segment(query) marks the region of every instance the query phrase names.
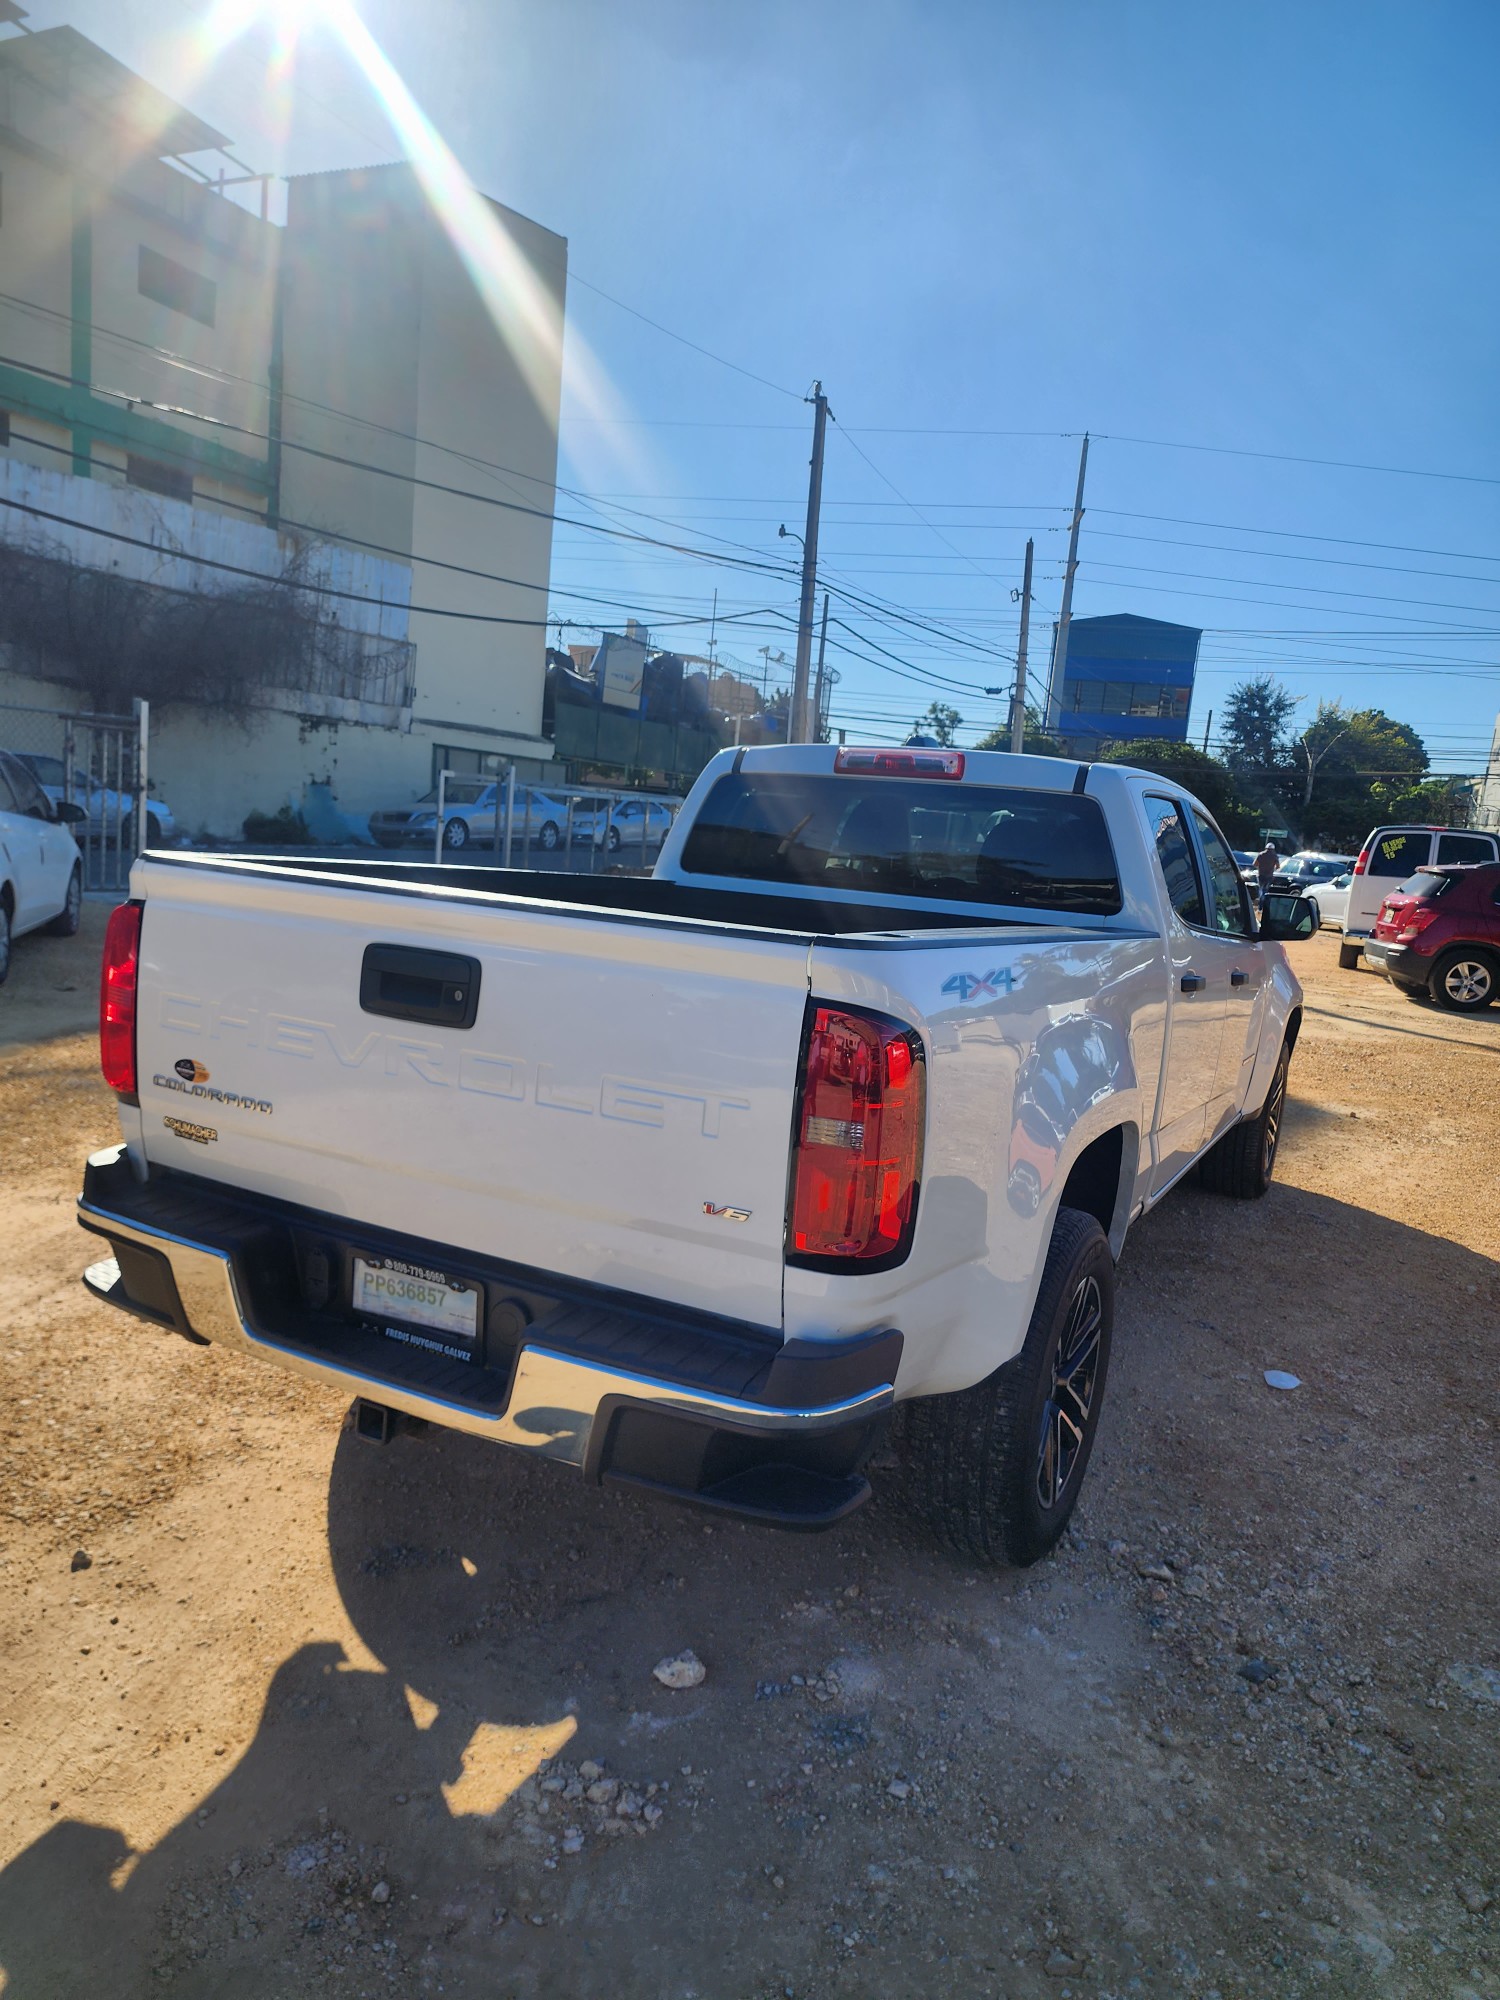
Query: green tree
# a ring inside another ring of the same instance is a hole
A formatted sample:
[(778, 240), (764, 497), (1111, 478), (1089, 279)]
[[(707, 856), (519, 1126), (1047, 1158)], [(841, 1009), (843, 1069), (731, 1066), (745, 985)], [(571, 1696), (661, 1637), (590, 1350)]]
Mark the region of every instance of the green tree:
[[(1028, 707), (1025, 712), (1022, 754), (1059, 757), (1064, 754), (1059, 743), (1045, 733), (1040, 712)], [(1011, 746), (1011, 729), (1008, 721), (989, 732), (976, 745), (976, 749), (1009, 751)]]
[(946, 703), (934, 699), (925, 715), (914, 720), (913, 727), (914, 731), (933, 736), (941, 746), (947, 747), (953, 744), (956, 732), (963, 725), (963, 717), (957, 709)]
[(1238, 778), (1259, 790), (1269, 790), (1280, 795), (1290, 774), (1292, 766), (1289, 725), (1297, 700), (1269, 674), (1239, 683), (1231, 691), (1222, 714), (1220, 736), (1225, 764)]
[(1379, 709), (1345, 711), (1338, 704), (1324, 703), (1295, 749), (1302, 774), (1293, 804), (1304, 840), (1339, 849), (1356, 848), (1370, 828), (1382, 820), (1429, 816), (1422, 808), (1431, 802), (1440, 804), (1439, 818), (1447, 819), (1457, 803), (1439, 780), (1436, 797), (1429, 796), (1427, 777), (1429, 762), (1422, 738), (1411, 725), (1393, 719)]
[(1146, 770), (1193, 794), (1204, 804), (1231, 842), (1242, 843), (1255, 838), (1262, 818), (1258, 810), (1238, 796), (1234, 774), (1220, 761), (1186, 742), (1148, 738), (1113, 744), (1101, 753), (1099, 760)]

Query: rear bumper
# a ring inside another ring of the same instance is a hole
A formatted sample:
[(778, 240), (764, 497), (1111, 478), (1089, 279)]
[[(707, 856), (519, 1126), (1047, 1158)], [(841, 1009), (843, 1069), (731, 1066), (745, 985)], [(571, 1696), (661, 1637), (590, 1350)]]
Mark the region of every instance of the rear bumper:
[[(586, 1292), (516, 1266), (359, 1229), (344, 1220), (229, 1191), (190, 1176), (158, 1173), (141, 1183), (119, 1146), (90, 1158), (77, 1210), (80, 1226), (106, 1239), (113, 1253), (84, 1274), (94, 1294), (150, 1323), (197, 1341), (230, 1344), (393, 1411), (571, 1465), (591, 1480), (626, 1483), (772, 1525), (818, 1529), (840, 1519), (869, 1497), (862, 1466), (891, 1406), (903, 1337), (892, 1329), (834, 1342), (782, 1342), (757, 1330), (671, 1312), (635, 1298)], [(458, 1361), (393, 1341), (343, 1303), (335, 1273), (355, 1250), (396, 1255), (461, 1276), (483, 1292), (486, 1325), (474, 1361)]]
[(1362, 943), (1363, 955), (1371, 965), (1388, 976), (1393, 982), (1413, 991), (1425, 990), (1434, 964), (1431, 956), (1419, 954), (1407, 947), (1368, 937)]

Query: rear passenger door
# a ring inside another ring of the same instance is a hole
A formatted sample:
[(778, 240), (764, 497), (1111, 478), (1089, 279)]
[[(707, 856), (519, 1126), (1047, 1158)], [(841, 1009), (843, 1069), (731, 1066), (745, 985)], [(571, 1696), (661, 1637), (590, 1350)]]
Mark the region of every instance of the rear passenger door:
[(1152, 1191), (1158, 1192), (1184, 1171), (1202, 1149), (1211, 1103), (1217, 1095), (1221, 1047), (1224, 1033), (1227, 967), (1220, 968), (1209, 924), (1209, 903), (1188, 807), (1179, 797), (1150, 793), (1142, 800), (1167, 904), (1164, 940), (1170, 983), (1165, 1050), (1156, 1110)]
[(1223, 982), (1224, 1024), (1215, 1089), (1207, 1110), (1205, 1144), (1239, 1116), (1253, 1071), (1266, 1004), (1267, 958), (1254, 924), (1244, 884), (1226, 842), (1212, 821), (1195, 806), (1191, 815), (1204, 867), (1213, 942), (1208, 967), (1210, 979)]

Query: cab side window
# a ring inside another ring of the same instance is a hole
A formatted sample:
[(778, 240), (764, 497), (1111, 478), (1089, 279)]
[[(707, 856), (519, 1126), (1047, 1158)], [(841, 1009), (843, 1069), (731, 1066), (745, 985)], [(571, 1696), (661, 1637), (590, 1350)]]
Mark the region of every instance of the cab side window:
[(1237, 866), (1221, 835), (1205, 815), (1194, 809), (1194, 819), (1209, 871), (1212, 902), (1212, 919), (1210, 927), (1225, 935), (1250, 936), (1252, 932), (1245, 889)]
[(1147, 819), (1163, 880), (1171, 905), (1183, 922), (1199, 929), (1207, 927), (1206, 908), (1196, 860), (1182, 805), (1178, 801), (1148, 794), (1144, 802)]

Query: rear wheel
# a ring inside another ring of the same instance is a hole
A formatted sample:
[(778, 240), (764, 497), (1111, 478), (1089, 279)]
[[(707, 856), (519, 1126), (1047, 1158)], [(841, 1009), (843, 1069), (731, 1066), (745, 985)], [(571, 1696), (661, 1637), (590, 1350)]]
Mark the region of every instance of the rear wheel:
[(66, 900), (63, 908), (47, 927), (52, 934), (67, 937), (75, 935), (79, 931), (81, 916), (82, 888), (81, 868), (75, 865), (70, 877)]
[(469, 829), (466, 822), (458, 818), (447, 820), (443, 832), (443, 845), (445, 849), (457, 851), (466, 847), (469, 841)]
[(1283, 1044), (1264, 1105), (1255, 1117), (1244, 1119), (1221, 1138), (1199, 1163), (1199, 1180), (1207, 1190), (1239, 1199), (1260, 1199), (1271, 1186), (1285, 1103), (1291, 1048)]
[(1442, 954), (1435, 963), (1429, 982), (1430, 995), (1440, 1006), (1453, 1011), (1478, 1012), (1490, 1004), (1500, 993), (1500, 979), (1495, 962), (1486, 954), (1471, 947), (1461, 947)]
[(1114, 1310), (1114, 1266), (1107, 1240), (1095, 1217), (1064, 1208), (1059, 1212), (1022, 1353), (985, 1380), (964, 1391), (915, 1401), (903, 1407), (900, 1433), (907, 1492), (912, 1503), (945, 1543), (980, 1562), (1028, 1565), (1048, 1553), (1064, 1531), (1078, 1498), (1098, 1424), (1106, 1381)]
[(541, 848), (546, 851), (554, 851), (560, 844), (560, 832), (556, 823), (548, 820), (540, 828), (538, 837)]
[(1341, 969), (1354, 969), (1358, 967), (1362, 953), (1362, 946), (1357, 942), (1352, 943), (1346, 940), (1341, 940), (1339, 945), (1338, 962)]
[(0, 984), (4, 983), (10, 970), (12, 941), (11, 912), (8, 902), (0, 901)]
[(607, 831), (607, 842), (608, 850), (612, 853), (618, 852), (621, 846), (621, 834), (618, 826), (611, 822)]

